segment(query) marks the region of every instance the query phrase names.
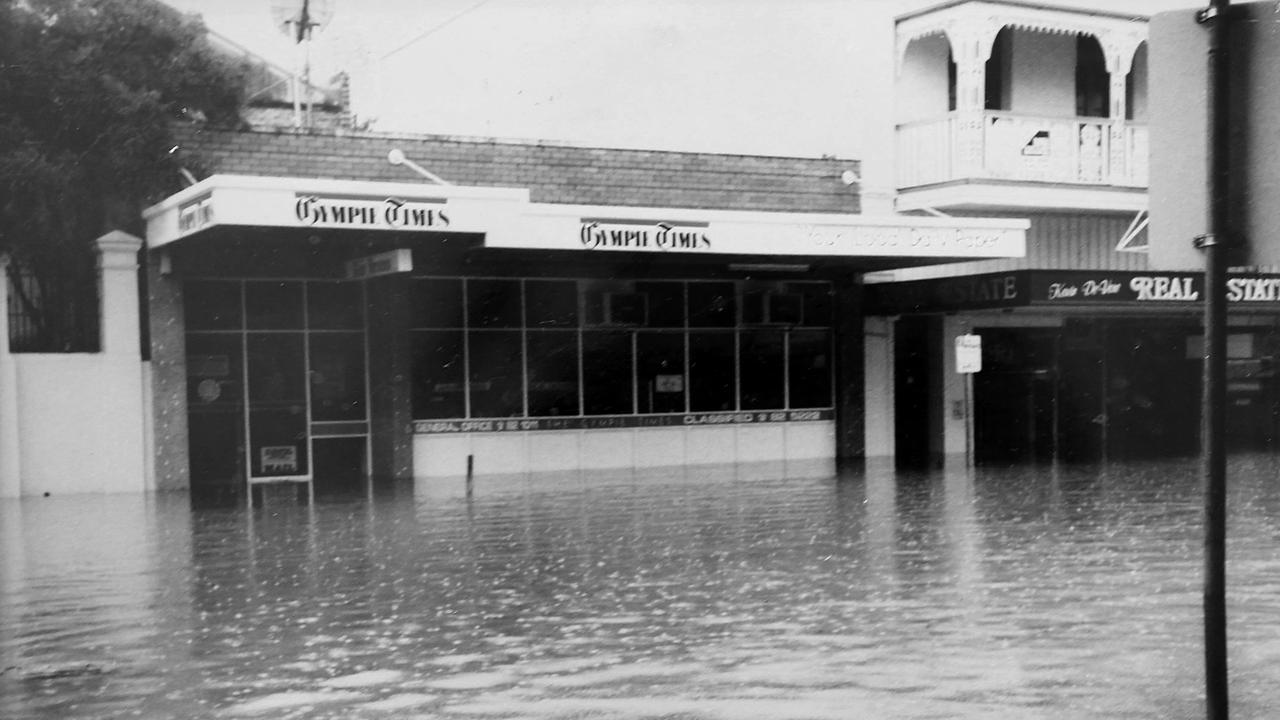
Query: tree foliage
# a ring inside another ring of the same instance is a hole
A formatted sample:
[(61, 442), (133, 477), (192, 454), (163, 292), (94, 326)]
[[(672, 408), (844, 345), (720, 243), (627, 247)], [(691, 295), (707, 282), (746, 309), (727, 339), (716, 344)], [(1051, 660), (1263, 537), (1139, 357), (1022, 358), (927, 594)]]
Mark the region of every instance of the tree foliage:
[(92, 239), (111, 229), (140, 233), (139, 209), (178, 188), (179, 175), (171, 124), (178, 121), (236, 125), (243, 98), (243, 68), (210, 48), (201, 23), (154, 0), (0, 0), (0, 252), (37, 271), (55, 266), (73, 254), (81, 254)]

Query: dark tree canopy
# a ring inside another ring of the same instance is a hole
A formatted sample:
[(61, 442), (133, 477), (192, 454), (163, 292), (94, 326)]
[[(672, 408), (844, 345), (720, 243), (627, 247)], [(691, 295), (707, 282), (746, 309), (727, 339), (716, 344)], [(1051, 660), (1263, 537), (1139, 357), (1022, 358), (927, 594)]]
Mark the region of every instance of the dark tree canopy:
[(140, 208), (179, 187), (178, 159), (173, 153), (172, 123), (201, 121), (224, 126), (238, 123), (243, 94), (244, 67), (210, 49), (201, 22), (153, 0), (0, 0), (0, 252), (35, 270), (83, 250), (92, 239), (115, 228), (140, 234)]

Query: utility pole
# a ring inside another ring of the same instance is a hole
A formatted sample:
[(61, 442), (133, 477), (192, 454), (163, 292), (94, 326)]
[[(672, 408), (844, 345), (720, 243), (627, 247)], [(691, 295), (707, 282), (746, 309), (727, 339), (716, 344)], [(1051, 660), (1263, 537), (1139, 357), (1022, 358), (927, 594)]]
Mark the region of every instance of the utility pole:
[(1209, 233), (1195, 238), (1195, 246), (1203, 250), (1205, 261), (1205, 335), (1202, 410), (1202, 445), (1205, 511), (1204, 566), (1204, 644), (1206, 679), (1206, 707), (1208, 720), (1228, 720), (1228, 682), (1225, 586), (1226, 534), (1226, 455), (1225, 449), (1226, 367), (1226, 270), (1230, 243), (1227, 196), (1230, 173), (1228, 154), (1229, 0), (1211, 0), (1210, 6), (1198, 15), (1199, 22), (1208, 26), (1209, 38), (1208, 62), (1209, 66), (1208, 104), (1210, 115), (1210, 132), (1207, 182), (1209, 187)]

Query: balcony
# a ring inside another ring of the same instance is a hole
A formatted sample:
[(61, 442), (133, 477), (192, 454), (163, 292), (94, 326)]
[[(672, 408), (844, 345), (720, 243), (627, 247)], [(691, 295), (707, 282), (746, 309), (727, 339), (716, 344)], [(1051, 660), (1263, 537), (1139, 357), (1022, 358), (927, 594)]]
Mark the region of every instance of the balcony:
[(1056, 207), (1073, 209), (1134, 210), (1145, 207), (1145, 193), (1148, 182), (1148, 128), (1144, 123), (1120, 122), (1105, 118), (1049, 118), (986, 110), (978, 127), (965, 127), (955, 112), (943, 118), (905, 123), (897, 127), (897, 183), (900, 190), (899, 209), (942, 208)]

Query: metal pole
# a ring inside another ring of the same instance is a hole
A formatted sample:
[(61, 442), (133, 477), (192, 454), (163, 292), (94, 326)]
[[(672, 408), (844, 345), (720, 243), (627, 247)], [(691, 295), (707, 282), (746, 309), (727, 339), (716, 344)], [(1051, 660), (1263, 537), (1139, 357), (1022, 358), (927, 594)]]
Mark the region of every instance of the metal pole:
[(1209, 26), (1209, 78), (1208, 99), (1211, 116), (1211, 132), (1208, 167), (1210, 225), (1208, 234), (1196, 239), (1196, 245), (1205, 253), (1205, 315), (1204, 382), (1202, 404), (1202, 444), (1205, 497), (1204, 614), (1206, 689), (1206, 709), (1208, 720), (1228, 720), (1228, 680), (1225, 587), (1226, 459), (1225, 455), (1226, 303), (1225, 285), (1228, 247), (1228, 220), (1227, 195), (1229, 175), (1228, 150), (1228, 22), (1229, 0), (1211, 0), (1211, 5), (1199, 15), (1199, 20)]

